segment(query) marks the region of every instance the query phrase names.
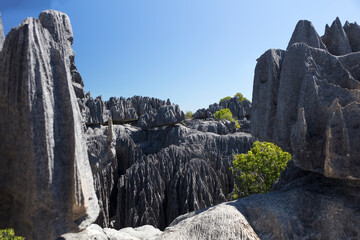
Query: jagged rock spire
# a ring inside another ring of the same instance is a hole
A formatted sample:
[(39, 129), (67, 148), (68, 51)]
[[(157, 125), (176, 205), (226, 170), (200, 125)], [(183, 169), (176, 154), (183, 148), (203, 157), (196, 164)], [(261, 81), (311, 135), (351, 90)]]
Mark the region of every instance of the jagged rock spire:
[(352, 23), (349, 23), (347, 20), (343, 28), (346, 33), (353, 52), (355, 52), (360, 51), (360, 27), (356, 22)]
[(324, 49), (326, 49), (325, 45), (322, 41), (311, 22), (306, 20), (300, 20), (297, 24), (288, 45), (288, 49), (292, 44), (302, 42), (312, 47)]
[(322, 40), (327, 47), (330, 53), (337, 56), (347, 54), (353, 51), (350, 45), (349, 40), (343, 28), (339, 18), (337, 17), (330, 27), (327, 24), (325, 28), (325, 33), (323, 37), (322, 35)]

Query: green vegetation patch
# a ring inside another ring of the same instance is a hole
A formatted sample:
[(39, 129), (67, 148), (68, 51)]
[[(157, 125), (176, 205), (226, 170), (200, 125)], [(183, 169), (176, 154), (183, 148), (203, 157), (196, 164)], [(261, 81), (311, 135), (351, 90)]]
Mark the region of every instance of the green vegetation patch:
[[(239, 102), (243, 102), (245, 100), (249, 101), (248, 99), (243, 96), (243, 94), (242, 94), (238, 92), (238, 94), (237, 92), (234, 96), (234, 98), (238, 98)], [(226, 97), (225, 97), (221, 99), (220, 99), (219, 103), (223, 101), (231, 99), (231, 98), (232, 97), (228, 96)]]
[(221, 101), (218, 102), (221, 102), (225, 100), (232, 99), (230, 98), (232, 97), (229, 96), (225, 97), (219, 100)]
[(256, 193), (265, 193), (271, 190), (272, 185), (279, 177), (281, 172), (285, 169), (287, 162), (291, 160), (291, 155), (287, 152), (283, 151), (280, 147), (270, 142), (262, 142), (256, 141), (248, 152), (247, 154), (239, 154), (234, 157), (233, 166), (231, 169), (235, 177), (235, 189), (233, 193), (234, 198), (244, 197)]
[(15, 236), (15, 232), (14, 229), (8, 228), (10, 229), (4, 229), (0, 230), (0, 240), (24, 240), (25, 238), (17, 236)]
[(228, 108), (224, 108), (226, 109), (222, 109), (214, 113), (214, 117), (215, 115), (216, 120), (220, 121), (222, 120), (226, 120), (230, 121), (235, 122), (235, 126), (236, 128), (240, 128), (240, 126), (237, 120), (234, 119), (231, 112)]

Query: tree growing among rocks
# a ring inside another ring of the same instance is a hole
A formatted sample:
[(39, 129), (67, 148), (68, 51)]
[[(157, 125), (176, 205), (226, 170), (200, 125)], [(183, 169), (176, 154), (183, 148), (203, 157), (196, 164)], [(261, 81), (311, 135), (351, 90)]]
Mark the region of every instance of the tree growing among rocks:
[(291, 160), (291, 155), (287, 152), (283, 151), (280, 147), (270, 142), (262, 142), (256, 141), (251, 149), (249, 150), (247, 154), (240, 154), (235, 156), (234, 158), (232, 170), (235, 177), (235, 189), (233, 193), (234, 198), (244, 197), (256, 193), (266, 193), (271, 189), (272, 185), (279, 177), (281, 172), (285, 169), (287, 162)]

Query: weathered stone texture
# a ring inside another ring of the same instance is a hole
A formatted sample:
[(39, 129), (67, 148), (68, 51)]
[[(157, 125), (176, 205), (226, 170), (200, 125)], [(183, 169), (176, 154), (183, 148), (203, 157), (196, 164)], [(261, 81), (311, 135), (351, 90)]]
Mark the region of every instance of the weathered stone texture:
[[(253, 107), (251, 127), (253, 135), (263, 140), (272, 141), (293, 154), (295, 164), (302, 169), (321, 173), (328, 177), (356, 179), (360, 177), (357, 142), (360, 137), (356, 129), (358, 110), (357, 104), (360, 100), (359, 63), (359, 53), (352, 53), (338, 57), (331, 54), (324, 49), (312, 47), (303, 41), (289, 45), (287, 51), (270, 50), (258, 59), (258, 63), (255, 72), (253, 96)], [(328, 34), (339, 34), (339, 22), (337, 18)], [(328, 38), (338, 44), (342, 44), (336, 39)], [(297, 26), (293, 35), (298, 35), (295, 31), (300, 31)], [(326, 42), (328, 48), (332, 42)], [(347, 49), (341, 45), (338, 49)]]
[(25, 20), (8, 34), (3, 49), (0, 54), (0, 160), (0, 226), (15, 227), (18, 234), (30, 239), (54, 239), (63, 233), (78, 228), (84, 228), (97, 219), (99, 208), (93, 185), (93, 181), (84, 137), (81, 117), (79, 108), (72, 84), (70, 57), (75, 57), (72, 48), (72, 31), (69, 19), (65, 14), (52, 10), (41, 12), (39, 19), (29, 18)]

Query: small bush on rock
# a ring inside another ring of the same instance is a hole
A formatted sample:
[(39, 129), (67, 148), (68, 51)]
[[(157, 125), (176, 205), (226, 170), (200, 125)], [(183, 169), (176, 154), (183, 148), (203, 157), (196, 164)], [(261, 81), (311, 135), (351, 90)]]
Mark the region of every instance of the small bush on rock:
[(190, 111), (187, 111), (185, 114), (185, 118), (187, 119), (191, 119), (193, 115), (194, 114)]
[(256, 193), (266, 193), (271, 189), (272, 185), (279, 177), (281, 172), (285, 169), (287, 162), (291, 160), (291, 155), (287, 152), (283, 151), (281, 148), (270, 142), (262, 142), (256, 141), (248, 152), (247, 154), (239, 154), (234, 157), (233, 166), (231, 169), (235, 177), (235, 189), (233, 193), (234, 198), (244, 197)]
[(219, 100), (221, 101), (218, 102), (221, 102), (225, 100), (232, 99), (230, 98), (232, 97), (229, 96), (225, 97)]
[(0, 230), (0, 240), (24, 240), (24, 238), (23, 237), (15, 236), (15, 232), (14, 229), (8, 228), (10, 229), (4, 229)]
[(235, 126), (236, 128), (240, 128), (240, 126), (237, 120), (234, 119), (231, 112), (228, 108), (224, 108), (226, 109), (222, 109), (214, 113), (214, 115), (216, 119), (216, 120), (220, 121), (222, 120), (226, 120), (235, 122)]
[(237, 98), (238, 98), (239, 102), (241, 102), (245, 100), (250, 101), (244, 97), (243, 94), (239, 93), (237, 93), (233, 96)]

